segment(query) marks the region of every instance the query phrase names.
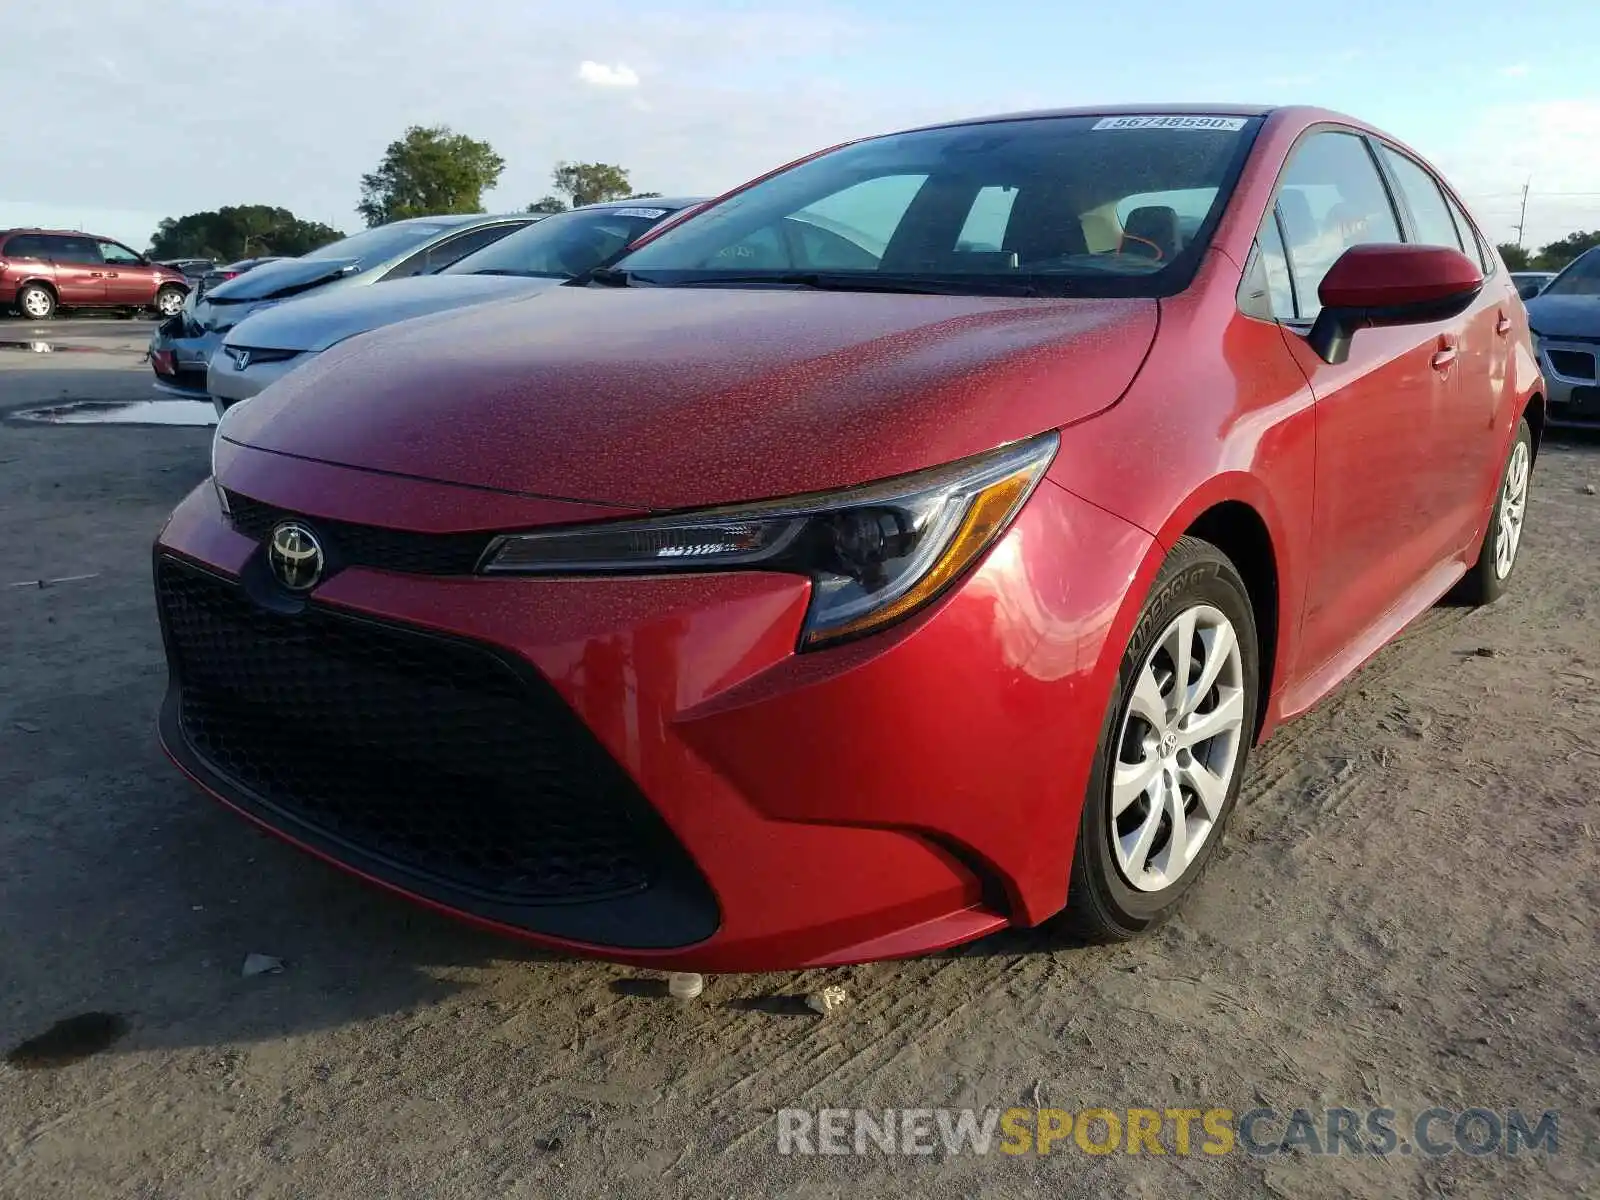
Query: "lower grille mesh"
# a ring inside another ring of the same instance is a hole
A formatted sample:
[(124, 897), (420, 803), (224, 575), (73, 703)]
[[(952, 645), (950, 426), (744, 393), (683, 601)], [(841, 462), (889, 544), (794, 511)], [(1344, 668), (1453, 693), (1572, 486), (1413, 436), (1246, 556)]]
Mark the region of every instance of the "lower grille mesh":
[(664, 832), (633, 784), (548, 684), (515, 670), (483, 647), (382, 625), (312, 606), (293, 616), (260, 610), (235, 585), (164, 557), (157, 563), (157, 589), (181, 694), (181, 725), (187, 740), (215, 769), (284, 814), (410, 871), (493, 898), (524, 902), (603, 898), (647, 889)]

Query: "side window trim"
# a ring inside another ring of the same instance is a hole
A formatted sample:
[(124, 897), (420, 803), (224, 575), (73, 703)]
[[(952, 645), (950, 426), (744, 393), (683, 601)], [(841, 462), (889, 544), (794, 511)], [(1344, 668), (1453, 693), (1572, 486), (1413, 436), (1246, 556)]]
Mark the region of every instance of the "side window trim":
[(1357, 132), (1378, 175), (1381, 184), (1388, 197), (1394, 221), (1403, 241), (1408, 243), (1416, 241), (1418, 227), (1412, 211), (1397, 178), (1393, 175), (1382, 151), (1383, 143), (1371, 135), (1363, 132)]
[(1295, 313), (1294, 318), (1280, 318), (1280, 322), (1309, 326), (1312, 320), (1301, 315), (1304, 309), (1293, 261), (1293, 251), (1281, 213), (1279, 200), (1287, 173), (1301, 147), (1309, 140), (1321, 134), (1332, 133), (1352, 136), (1363, 144), (1389, 204), (1392, 217), (1404, 240), (1410, 240), (1410, 212), (1398, 207), (1397, 190), (1374, 146), (1374, 138), (1365, 131), (1335, 122), (1318, 122), (1299, 132), (1286, 154), (1274, 180), (1269, 200), (1269, 214), (1276, 223), (1280, 239), (1283, 243)]
[(1369, 135), (1364, 135), (1363, 139), (1374, 162), (1395, 211), (1397, 224), (1406, 243), (1415, 243), (1418, 239), (1418, 226), (1415, 215), (1393, 169), (1386, 156), (1385, 151), (1400, 153), (1397, 149), (1384, 142)]
[(1289, 243), (1286, 226), (1275, 193), (1271, 211), (1271, 215), (1284, 251), (1285, 264), (1290, 292), (1292, 313), (1290, 317), (1281, 319), (1293, 322), (1300, 322), (1302, 309), (1293, 258), (1293, 250)]

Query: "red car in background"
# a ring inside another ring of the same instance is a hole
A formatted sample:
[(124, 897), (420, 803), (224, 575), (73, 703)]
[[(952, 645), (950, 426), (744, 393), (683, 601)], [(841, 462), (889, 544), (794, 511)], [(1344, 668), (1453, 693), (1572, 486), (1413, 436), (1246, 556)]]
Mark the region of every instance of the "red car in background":
[(155, 546), (155, 583), (172, 678), (159, 725), (167, 752), (195, 781), (247, 817), (329, 861), (436, 908), (552, 946), (660, 968), (729, 971), (815, 966), (921, 952), (1057, 915), (1079, 937), (1131, 937), (1171, 913), (1218, 845), (1252, 745), (1313, 704), (1452, 587), (1472, 603), (1495, 599), (1515, 568), (1545, 405), (1522, 306), (1507, 272), (1448, 185), (1410, 149), (1357, 121), (1321, 110), (1064, 110), (951, 124), (854, 142), (762, 178), (658, 236), (590, 283), (511, 303), (400, 323), (346, 343), (225, 415), (213, 446), (213, 476), (174, 512)]
[(74, 231), (31, 229), (0, 230), (0, 310), (11, 308), (25, 318), (45, 321), (61, 309), (116, 309), (131, 314), (152, 308), (165, 318), (174, 315), (182, 308), (190, 283), (180, 271), (152, 261), (124, 245), (109, 239)]

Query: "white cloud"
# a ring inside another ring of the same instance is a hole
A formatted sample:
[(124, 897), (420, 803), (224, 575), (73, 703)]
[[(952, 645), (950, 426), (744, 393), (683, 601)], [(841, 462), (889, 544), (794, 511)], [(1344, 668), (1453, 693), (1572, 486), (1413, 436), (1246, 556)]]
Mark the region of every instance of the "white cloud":
[(1489, 107), (1457, 127), (1451, 140), (1418, 145), (1462, 193), (1495, 241), (1513, 241), (1522, 210), (1520, 189), (1525, 182), (1530, 185), (1523, 244), (1536, 247), (1558, 239), (1575, 230), (1600, 228), (1600, 161), (1592, 152), (1595, 130), (1600, 128), (1600, 100), (1575, 99)]
[(1527, 76), (1529, 72), (1529, 66), (1525, 63), (1518, 63), (1499, 68), (1497, 73), (1501, 76), (1507, 78), (1521, 78)]
[(613, 66), (586, 60), (580, 64), (577, 74), (581, 81), (595, 86), (632, 88), (639, 85), (639, 76), (634, 70), (620, 63)]

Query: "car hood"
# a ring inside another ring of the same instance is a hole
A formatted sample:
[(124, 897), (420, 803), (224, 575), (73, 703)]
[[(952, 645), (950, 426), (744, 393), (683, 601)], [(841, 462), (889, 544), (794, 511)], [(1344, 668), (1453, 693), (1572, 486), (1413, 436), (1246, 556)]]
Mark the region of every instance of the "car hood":
[(414, 320), (339, 345), (230, 414), (220, 434), (229, 441), (304, 458), (485, 488), (646, 508), (669, 509), (832, 489), (950, 461), (1092, 415), (1117, 402), (1146, 356), (1158, 322), (1155, 300), (1027, 300), (766, 289), (604, 288), (553, 288), (528, 299)]
[(286, 259), (262, 264), (207, 290), (204, 299), (222, 304), (285, 297), (354, 272), (359, 266), (358, 259)]
[(1525, 302), (1532, 331), (1544, 337), (1582, 337), (1591, 339), (1600, 338), (1600, 296), (1570, 295), (1539, 295)]
[(395, 322), (496, 299), (543, 290), (559, 284), (559, 280), (521, 277), (477, 275), (431, 275), (391, 281), (369, 288), (337, 289), (257, 312), (235, 326), (225, 341), (230, 346), (321, 352), (343, 340)]

